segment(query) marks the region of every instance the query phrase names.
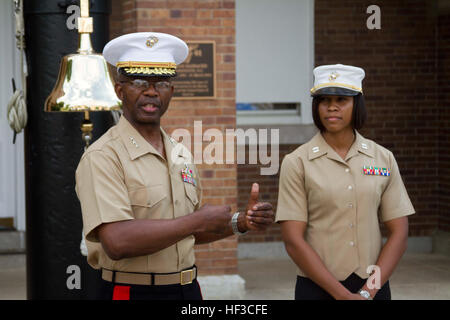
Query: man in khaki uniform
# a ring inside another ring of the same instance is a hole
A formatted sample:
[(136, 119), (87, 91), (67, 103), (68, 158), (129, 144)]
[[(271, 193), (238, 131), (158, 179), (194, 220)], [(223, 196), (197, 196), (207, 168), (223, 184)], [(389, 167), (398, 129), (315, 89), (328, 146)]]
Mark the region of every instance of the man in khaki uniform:
[[(316, 125), (320, 131), (309, 141), (284, 158), (281, 169), (276, 221), (281, 223), (286, 249), (299, 268), (296, 291), (296, 299), (354, 299), (375, 297), (380, 288), (369, 288), (366, 282), (376, 264), (381, 272), (381, 285), (385, 284), (376, 298), (391, 298), (387, 281), (405, 249), (408, 232), (406, 216), (415, 212), (401, 178), (398, 166), (392, 153), (376, 143), (361, 136), (357, 131), (364, 121), (365, 109), (360, 88), (364, 73), (362, 69), (344, 65), (320, 66), (315, 69), (316, 85), (313, 89), (313, 112)], [(385, 223), (390, 233), (387, 243), (383, 247), (378, 218)]]
[(211, 242), (235, 234), (244, 234), (248, 229), (263, 230), (273, 222), (274, 216), (271, 204), (258, 202), (258, 185), (254, 184), (246, 212), (230, 214), (230, 206), (200, 206), (201, 194), (199, 175), (189, 153), (166, 134), (160, 126), (160, 119), (167, 109), (174, 89), (169, 78), (175, 75), (175, 67), (187, 57), (188, 48), (183, 41), (170, 35), (158, 33), (136, 33), (122, 36), (111, 41), (106, 45), (103, 53), (107, 61), (118, 67), (119, 75), (115, 87), (117, 95), (123, 101), (123, 114), (118, 123), (87, 149), (76, 170), (76, 189), (82, 208), (84, 232), (88, 250), (88, 261), (91, 266), (102, 271), (103, 287), (99, 297), (106, 299), (202, 299), (197, 279), (197, 270), (195, 266), (194, 244)]

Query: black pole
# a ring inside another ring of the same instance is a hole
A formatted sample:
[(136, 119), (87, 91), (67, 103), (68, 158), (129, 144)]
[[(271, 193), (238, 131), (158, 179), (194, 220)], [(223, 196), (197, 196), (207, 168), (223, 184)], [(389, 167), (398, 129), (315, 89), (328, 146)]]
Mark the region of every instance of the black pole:
[[(44, 113), (44, 103), (53, 88), (58, 75), (61, 58), (67, 54), (76, 53), (78, 48), (78, 30), (67, 28), (67, 21), (74, 13), (67, 13), (67, 7), (71, 5), (79, 5), (79, 1), (67, 0), (25, 0), (24, 5), (27, 62), (28, 66), (28, 124), (25, 131), (26, 190), (26, 242), (27, 264), (27, 299), (92, 299), (99, 284), (97, 272), (88, 265), (85, 257), (81, 255), (80, 250), (82, 223), (80, 206), (75, 191), (75, 171), (84, 149), (80, 128), (84, 113)], [(91, 37), (94, 50), (101, 53), (109, 35), (108, 22), (110, 11), (109, 0), (90, 0), (90, 15), (94, 20), (94, 32)], [(91, 119), (94, 124), (94, 141), (114, 124), (111, 115), (107, 112), (91, 113)], [(79, 289), (66, 283), (76, 284), (76, 274), (81, 276), (81, 288)]]

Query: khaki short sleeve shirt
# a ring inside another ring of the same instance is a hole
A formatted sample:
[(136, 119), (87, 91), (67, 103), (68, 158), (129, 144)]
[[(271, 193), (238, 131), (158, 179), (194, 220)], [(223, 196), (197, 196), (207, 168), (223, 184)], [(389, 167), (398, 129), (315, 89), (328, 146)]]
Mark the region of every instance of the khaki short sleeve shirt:
[[(163, 158), (138, 132), (125, 118), (121, 117), (118, 123), (87, 149), (81, 159), (76, 172), (76, 191), (81, 204), (83, 223), (83, 232), (86, 237), (89, 264), (96, 269), (103, 268), (119, 271), (138, 272), (176, 272), (192, 266), (195, 262), (194, 253), (194, 237), (190, 236), (169, 247), (151, 255), (124, 259), (115, 261), (108, 257), (99, 242), (96, 228), (101, 224), (136, 219), (172, 219), (189, 214), (198, 209), (201, 199), (201, 189), (197, 169), (191, 162), (191, 158), (186, 149), (171, 138), (161, 129), (167, 159)], [(182, 173), (188, 173), (183, 178)]]
[[(382, 247), (382, 240), (379, 223), (415, 213), (400, 174), (395, 158), (390, 151), (370, 140), (363, 138), (357, 131), (355, 141), (344, 160), (329, 146), (319, 132), (307, 143), (301, 146), (284, 158), (281, 167), (276, 222), (291, 220), (307, 222), (305, 238), (320, 257), (329, 271), (340, 281), (345, 280), (353, 271), (362, 278), (368, 278), (367, 267), (376, 263)], [(299, 268), (299, 275), (306, 276)]]

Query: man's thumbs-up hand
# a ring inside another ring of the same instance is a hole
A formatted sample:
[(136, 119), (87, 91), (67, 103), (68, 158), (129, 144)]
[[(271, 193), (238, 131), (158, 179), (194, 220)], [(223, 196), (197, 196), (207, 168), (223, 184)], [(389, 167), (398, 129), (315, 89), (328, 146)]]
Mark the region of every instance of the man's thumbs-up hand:
[(274, 214), (272, 204), (265, 202), (259, 202), (259, 186), (257, 183), (253, 183), (250, 194), (250, 196), (247, 207), (245, 213), (245, 230), (264, 230), (274, 222)]
[(259, 191), (259, 184), (257, 183), (253, 183), (252, 186), (248, 203), (247, 210), (249, 210), (258, 203)]

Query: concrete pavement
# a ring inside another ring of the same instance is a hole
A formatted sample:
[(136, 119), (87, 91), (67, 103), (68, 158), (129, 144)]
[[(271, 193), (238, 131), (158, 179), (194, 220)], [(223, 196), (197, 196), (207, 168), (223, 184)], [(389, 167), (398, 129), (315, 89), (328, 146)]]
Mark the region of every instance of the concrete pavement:
[[(431, 300), (450, 300), (450, 257), (436, 254), (414, 253), (406, 253), (401, 261), (390, 281), (392, 298), (396, 300), (414, 300), (418, 299)], [(296, 268), (290, 259), (282, 258), (273, 259), (249, 258), (247, 259), (239, 259), (238, 273), (245, 281), (246, 289), (244, 299), (251, 300), (292, 300), (294, 296), (294, 291), (296, 272)], [(24, 254), (5, 254), (0, 256), (0, 300), (19, 300), (26, 299), (26, 270)]]
[[(418, 254), (405, 254), (390, 280), (391, 293), (393, 300), (450, 300), (450, 257), (436, 254)], [(239, 261), (239, 274), (246, 280), (246, 292), (245, 299), (256, 300), (262, 299), (269, 300), (290, 300), (294, 299), (294, 292), (296, 277), (296, 266), (288, 259), (269, 260), (271, 259), (243, 259)]]

